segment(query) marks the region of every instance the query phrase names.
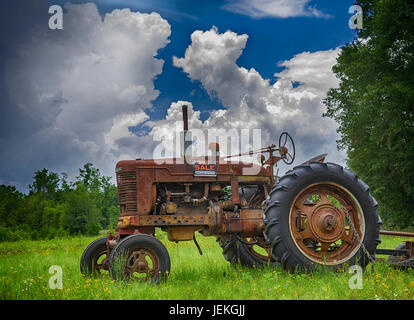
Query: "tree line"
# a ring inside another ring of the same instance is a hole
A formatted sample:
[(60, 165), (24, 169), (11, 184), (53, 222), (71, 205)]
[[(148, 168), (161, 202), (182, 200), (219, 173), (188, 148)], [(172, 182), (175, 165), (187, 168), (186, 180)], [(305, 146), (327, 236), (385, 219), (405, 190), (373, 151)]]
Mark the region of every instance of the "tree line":
[(36, 171), (33, 178), (33, 183), (29, 185), (29, 193), (25, 194), (18, 191), (14, 186), (6, 185), (0, 185), (0, 241), (15, 241), (24, 239), (35, 240), (82, 234), (87, 235), (97, 235), (101, 229), (112, 229), (116, 227), (119, 211), (117, 192), (116, 186), (110, 182), (111, 178), (102, 175), (98, 169), (94, 167), (92, 163), (88, 163), (79, 169), (79, 174), (74, 181), (69, 181), (66, 173), (59, 175), (46, 169)]
[[(354, 3), (361, 6), (363, 14), (363, 28), (357, 31), (354, 41), (343, 46), (333, 70), (340, 82), (338, 87), (330, 89), (324, 102), (327, 108), (324, 116), (334, 118), (339, 124), (338, 132), (340, 136), (337, 147), (347, 150), (347, 166), (369, 185), (370, 191), (379, 203), (379, 211), (386, 227), (395, 228), (414, 227), (414, 2), (407, 0), (384, 1), (380, 0), (358, 0)], [(96, 234), (101, 229), (115, 228), (119, 212), (116, 186), (110, 183), (110, 178), (103, 176), (90, 162), (80, 169), (75, 181), (69, 182), (66, 174), (59, 175), (44, 168), (36, 172), (28, 195), (22, 194), (12, 186), (0, 185), (0, 240), (7, 240), (52, 238), (59, 235), (88, 234)]]
[(363, 9), (363, 28), (358, 30), (354, 41), (342, 47), (337, 62), (333, 70), (340, 82), (339, 87), (330, 90), (325, 101), (328, 110), (325, 115), (336, 120), (340, 125), (338, 131), (340, 135), (338, 147), (347, 150), (349, 167), (370, 186), (371, 192), (379, 203), (379, 211), (386, 227), (404, 228), (414, 226), (414, 16), (414, 2), (407, 0), (384, 1), (360, 0), (355, 2)]

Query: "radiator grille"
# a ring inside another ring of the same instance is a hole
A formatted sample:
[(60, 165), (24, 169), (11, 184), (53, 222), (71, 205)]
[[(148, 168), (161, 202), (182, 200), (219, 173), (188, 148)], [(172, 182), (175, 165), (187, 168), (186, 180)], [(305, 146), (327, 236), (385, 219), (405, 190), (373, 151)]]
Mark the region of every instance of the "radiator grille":
[(129, 212), (137, 212), (137, 199), (136, 176), (136, 171), (124, 171), (117, 174), (118, 197), (121, 208), (124, 207), (124, 211)]

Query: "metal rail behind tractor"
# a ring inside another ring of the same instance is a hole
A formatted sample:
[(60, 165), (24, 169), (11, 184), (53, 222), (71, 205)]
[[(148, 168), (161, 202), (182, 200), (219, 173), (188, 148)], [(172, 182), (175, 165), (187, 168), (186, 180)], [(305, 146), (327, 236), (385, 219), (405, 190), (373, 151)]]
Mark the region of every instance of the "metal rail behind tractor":
[[(357, 263), (363, 267), (374, 260), (375, 252), (392, 255), (391, 262), (411, 265), (414, 255), (413, 242), (408, 242), (394, 250), (376, 250), (380, 240), (381, 220), (377, 213), (377, 203), (369, 192), (369, 187), (352, 172), (336, 164), (324, 162), (326, 153), (293, 168), (280, 178), (274, 176), (274, 166), (281, 160), (288, 164), (293, 162), (295, 155), (294, 140), (286, 133), (281, 134), (278, 146), (272, 145), (247, 154), (260, 153), (261, 165), (255, 164), (258, 173), (251, 175), (242, 174), (245, 164), (230, 162), (231, 155), (220, 159), (218, 144), (211, 144), (212, 156), (187, 159), (171, 159), (170, 163), (161, 164), (153, 159), (141, 159), (121, 161), (116, 164), (116, 174), (120, 208), (120, 216), (115, 234), (95, 240), (85, 250), (81, 259), (81, 273), (86, 274), (95, 274), (107, 269), (113, 279), (161, 281), (166, 279), (170, 271), (170, 257), (164, 245), (155, 236), (155, 227), (167, 232), (169, 241), (186, 241), (193, 240), (201, 252), (195, 237), (197, 231), (205, 236), (216, 236), (225, 257), (229, 262), (248, 266), (270, 264), (277, 264), (290, 271), (311, 270), (322, 266), (335, 270), (344, 266)], [(183, 106), (184, 133), (183, 138), (186, 148), (188, 127), (187, 106)]]

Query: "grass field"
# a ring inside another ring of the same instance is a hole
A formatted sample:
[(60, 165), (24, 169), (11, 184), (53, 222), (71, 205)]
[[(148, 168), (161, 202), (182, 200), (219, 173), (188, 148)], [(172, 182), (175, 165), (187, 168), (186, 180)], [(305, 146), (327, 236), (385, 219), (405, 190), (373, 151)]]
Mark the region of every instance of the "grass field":
[[(250, 269), (239, 267), (232, 267), (222, 256), (221, 250), (214, 238), (197, 237), (204, 254), (200, 256), (193, 242), (181, 242), (177, 244), (167, 241), (165, 234), (160, 232), (161, 239), (167, 247), (171, 258), (171, 273), (167, 282), (158, 286), (139, 283), (116, 283), (107, 275), (97, 278), (88, 278), (81, 275), (79, 269), (79, 261), (84, 248), (97, 237), (78, 237), (45, 241), (28, 241), (0, 243), (0, 299), (7, 300), (22, 299), (26, 300), (63, 299), (178, 299), (186, 300), (199, 299), (233, 299), (237, 300), (256, 299), (346, 299), (383, 299), (414, 300), (414, 270), (402, 271), (389, 267), (383, 263), (377, 263), (373, 271), (369, 265), (363, 275), (363, 289), (349, 289), (349, 280), (354, 275), (347, 272), (338, 273), (321, 271), (310, 274), (289, 274), (280, 268), (272, 269)], [(63, 273), (63, 289), (50, 289), (48, 284), (51, 276), (48, 271), (51, 265), (61, 266)], [(383, 237), (382, 248), (393, 248), (406, 239), (395, 237)]]

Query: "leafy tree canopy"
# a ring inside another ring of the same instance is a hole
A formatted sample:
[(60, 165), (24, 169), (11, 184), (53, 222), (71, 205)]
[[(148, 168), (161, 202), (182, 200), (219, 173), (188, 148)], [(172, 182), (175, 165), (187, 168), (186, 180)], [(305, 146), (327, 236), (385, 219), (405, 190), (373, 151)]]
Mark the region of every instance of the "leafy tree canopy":
[(371, 191), (380, 203), (380, 211), (385, 223), (391, 226), (406, 227), (414, 223), (414, 18), (414, 1), (398, 0), (393, 1), (381, 0), (372, 1), (360, 0), (355, 2), (363, 8), (363, 29), (358, 31), (355, 41), (344, 46), (333, 69), (340, 82), (339, 87), (330, 90), (324, 102), (327, 107), (326, 116), (335, 119), (339, 124), (339, 136), (338, 147), (347, 150), (348, 166), (353, 170), (371, 187)]
[(60, 177), (57, 173), (49, 171), (46, 168), (36, 171), (33, 177), (33, 182), (29, 187), (29, 195), (21, 194), (14, 186), (0, 185), (0, 241), (11, 241), (23, 239), (45, 239), (72, 234), (96, 234), (102, 229), (115, 228), (119, 214), (119, 210), (116, 186), (111, 183), (111, 178), (102, 175), (98, 169), (94, 167), (92, 163), (88, 163), (79, 169), (79, 174), (74, 181), (69, 181), (67, 174), (63, 173)]

